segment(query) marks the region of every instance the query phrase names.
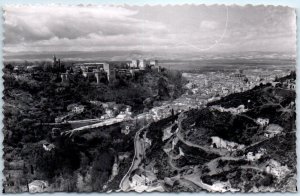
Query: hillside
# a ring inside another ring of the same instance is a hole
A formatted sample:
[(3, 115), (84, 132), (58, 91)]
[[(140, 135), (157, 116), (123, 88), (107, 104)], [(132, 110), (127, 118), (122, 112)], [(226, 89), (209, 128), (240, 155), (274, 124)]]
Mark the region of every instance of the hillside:
[[(132, 172), (129, 176), (140, 175), (150, 179), (155, 179), (154, 183), (144, 189), (155, 189), (160, 190), (162, 186), (165, 191), (175, 192), (180, 191), (232, 191), (252, 192), (261, 191), (296, 191), (296, 164), (295, 109), (294, 105), (295, 97), (295, 91), (281, 86), (273, 87), (269, 83), (245, 92), (230, 95), (210, 104), (207, 108), (190, 110), (181, 114), (175, 119), (169, 118), (153, 123), (139, 134), (140, 139), (146, 142), (144, 154), (142, 155), (138, 169)], [(246, 108), (237, 113), (217, 110), (222, 106), (226, 108), (235, 108), (244, 104)], [(263, 124), (257, 119), (268, 119), (268, 123)], [(285, 83), (290, 78), (284, 78), (280, 83)], [(127, 190), (138, 190), (137, 186)]]
[[(140, 125), (133, 125), (131, 134), (127, 135), (122, 134), (121, 130), (127, 125), (121, 123), (114, 126), (104, 128), (100, 130), (95, 129), (84, 132), (71, 138), (54, 134), (72, 129), (69, 123), (55, 123), (56, 118), (70, 113), (69, 106), (75, 104), (84, 106), (85, 111), (81, 113), (74, 113), (71, 120), (77, 120), (99, 118), (106, 113), (104, 106), (95, 106), (89, 101), (97, 101), (101, 103), (109, 102), (116, 106), (130, 105), (134, 115), (152, 107), (161, 101), (175, 98), (181, 94), (184, 81), (179, 72), (166, 71), (160, 73), (148, 71), (132, 79), (119, 78), (113, 83), (106, 84), (102, 82), (98, 85), (79, 74), (74, 74), (68, 85), (62, 84), (59, 73), (46, 69), (35, 70), (34, 72), (14, 73), (10, 66), (4, 69), (4, 114), (4, 150), (5, 164), (4, 175), (9, 180), (5, 182), (5, 192), (16, 192), (27, 191), (27, 185), (31, 180), (42, 179), (52, 184), (53, 191), (100, 191), (105, 190), (104, 184), (111, 176), (114, 163), (119, 163), (119, 156), (123, 157), (119, 167), (120, 171), (107, 186), (116, 189), (120, 180), (130, 165), (130, 159), (133, 155), (133, 137), (136, 130)], [(54, 149), (48, 152), (43, 148), (43, 144), (55, 145)], [(145, 99), (153, 97), (153, 102), (145, 105)], [(78, 179), (83, 181), (78, 184)]]

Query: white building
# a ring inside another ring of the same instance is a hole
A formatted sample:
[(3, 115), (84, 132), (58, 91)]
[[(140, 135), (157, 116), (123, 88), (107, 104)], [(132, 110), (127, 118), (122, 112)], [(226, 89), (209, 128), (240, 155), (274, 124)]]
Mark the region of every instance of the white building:
[(256, 121), (257, 124), (261, 126), (265, 126), (269, 124), (269, 119), (265, 118), (267, 119), (262, 118), (258, 118)]
[(215, 136), (211, 137), (212, 142), (211, 145), (212, 148), (217, 148), (226, 149), (230, 151), (234, 151), (238, 149), (243, 149), (245, 146), (243, 144), (239, 144), (234, 142), (227, 141), (219, 137)]
[(156, 67), (158, 65), (158, 61), (156, 60), (150, 60), (149, 65), (152, 66)]
[(50, 151), (55, 148), (55, 145), (54, 144), (44, 143), (43, 145), (43, 149), (46, 151)]
[(220, 181), (218, 181), (214, 183), (210, 186), (211, 185), (206, 185), (209, 189), (210, 190), (213, 192), (225, 192), (229, 191), (233, 192), (240, 191), (237, 189), (232, 188), (230, 182), (228, 181), (224, 182)]
[(270, 160), (269, 160), (266, 166), (265, 171), (268, 173), (273, 175), (280, 180), (281, 179), (283, 179), (290, 171), (290, 169), (286, 166), (288, 165), (280, 166), (282, 165), (278, 162), (272, 159)]
[(142, 59), (140, 60), (139, 61), (139, 67), (141, 70), (145, 70), (147, 65), (146, 62), (146, 60)]
[(77, 105), (79, 106), (74, 106), (72, 110), (72, 112), (77, 113), (78, 113), (78, 114), (83, 112), (85, 108), (85, 106), (81, 105)]
[(265, 136), (269, 138), (273, 137), (278, 134), (282, 132), (283, 130), (284, 129), (280, 126), (276, 124), (271, 124), (266, 128), (265, 135)]
[(48, 183), (44, 181), (40, 180), (36, 180), (32, 181), (32, 182), (28, 184), (30, 194), (31, 193), (33, 193), (44, 192), (47, 187), (48, 187)]
[(264, 149), (260, 149), (257, 153), (249, 152), (247, 153), (246, 158), (248, 161), (255, 161), (260, 159), (264, 154), (266, 150)]
[(130, 64), (130, 67), (133, 68), (138, 68), (138, 60), (132, 60)]

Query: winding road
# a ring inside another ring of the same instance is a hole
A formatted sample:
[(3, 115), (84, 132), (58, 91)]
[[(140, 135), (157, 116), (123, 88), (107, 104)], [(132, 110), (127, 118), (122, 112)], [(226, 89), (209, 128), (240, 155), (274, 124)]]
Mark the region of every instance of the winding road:
[(144, 152), (144, 150), (142, 142), (140, 140), (139, 136), (142, 130), (146, 129), (148, 128), (150, 124), (149, 124), (145, 126), (138, 131), (136, 133), (134, 139), (134, 151), (135, 151), (133, 159), (131, 165), (129, 169), (122, 179), (119, 186), (121, 190), (126, 192), (129, 191), (130, 191), (130, 181), (129, 179), (131, 172), (138, 168), (140, 163), (141, 163)]

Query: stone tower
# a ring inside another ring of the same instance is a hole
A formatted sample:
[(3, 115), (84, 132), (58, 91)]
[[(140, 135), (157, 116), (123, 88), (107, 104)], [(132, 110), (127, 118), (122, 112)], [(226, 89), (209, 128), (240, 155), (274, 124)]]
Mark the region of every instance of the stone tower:
[(94, 72), (96, 79), (96, 83), (99, 84), (100, 83), (100, 79), (101, 75), (100, 77), (101, 73), (100, 71), (96, 71)]
[(112, 64), (104, 63), (103, 66), (104, 71), (106, 72), (107, 76), (109, 82), (113, 81), (116, 77), (115, 69), (113, 65)]
[(53, 68), (55, 68), (57, 64), (57, 60), (55, 54), (53, 57)]

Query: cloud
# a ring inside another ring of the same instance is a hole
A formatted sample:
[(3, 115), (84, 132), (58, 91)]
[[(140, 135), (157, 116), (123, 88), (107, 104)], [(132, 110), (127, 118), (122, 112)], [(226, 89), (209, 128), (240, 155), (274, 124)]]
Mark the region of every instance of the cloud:
[(200, 27), (202, 29), (207, 29), (212, 30), (216, 28), (218, 24), (218, 23), (214, 21), (209, 21), (205, 20), (201, 22)]
[(7, 30), (6, 36), (11, 33), (19, 35), (18, 37), (9, 37), (9, 39), (5, 39), (5, 43), (14, 43), (20, 41), (31, 41), (51, 39), (53, 37), (73, 39), (84, 36), (90, 33), (99, 33), (103, 35), (120, 34), (128, 34), (138, 30), (137, 29), (140, 25), (139, 21), (129, 18), (137, 12), (118, 7), (99, 6), (95, 7), (72, 7), (66, 6), (62, 7), (54, 6), (49, 7), (39, 6), (33, 7), (22, 7), (12, 8), (10, 7), (5, 9), (5, 20), (4, 25)]
[(145, 44), (157, 44), (155, 37), (159, 40), (159, 34), (163, 34), (166, 30), (164, 24), (157, 22), (142, 20), (131, 17), (137, 13), (136, 11), (120, 7), (110, 6), (78, 7), (68, 7), (70, 6), (60, 7), (55, 6), (49, 7), (40, 6), (30, 7), (19, 7), (5, 7), (5, 19), (4, 26), (5, 30), (4, 51), (8, 53), (29, 51), (28, 49), (34, 52), (53, 50), (98, 50), (115, 49)]
[(268, 51), (295, 51), (296, 35), (296, 19), (294, 10), (286, 7), (264, 6), (228, 6), (228, 19), (226, 28), (227, 7), (221, 5), (209, 6), (202, 5), (166, 6), (133, 6), (104, 6), (4, 6), (4, 30), (4, 55), (9, 56), (28, 53), (79, 51), (90, 52), (103, 51), (124, 51), (137, 50), (154, 52), (159, 53), (163, 52), (170, 53), (181, 51), (201, 52), (207, 49), (211, 52), (233, 52), (257, 50)]

